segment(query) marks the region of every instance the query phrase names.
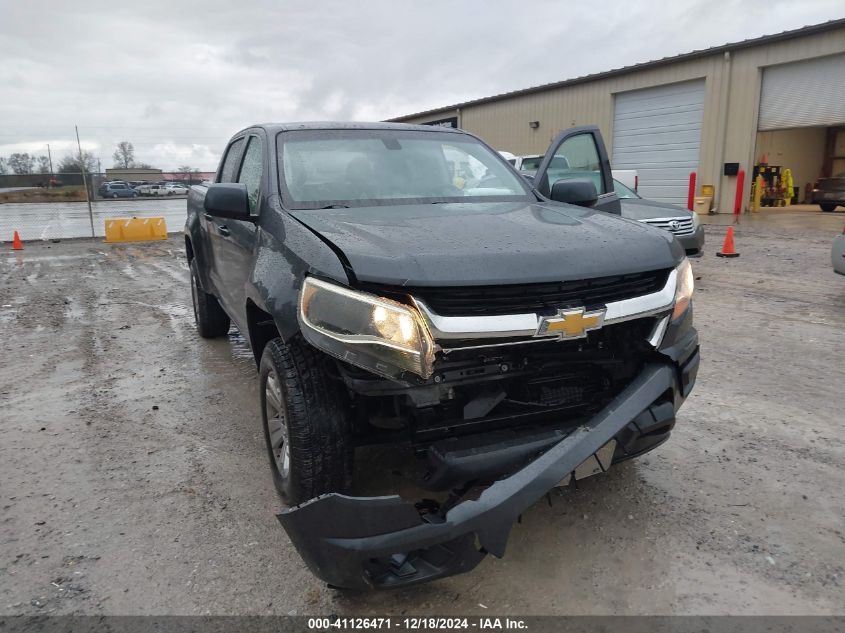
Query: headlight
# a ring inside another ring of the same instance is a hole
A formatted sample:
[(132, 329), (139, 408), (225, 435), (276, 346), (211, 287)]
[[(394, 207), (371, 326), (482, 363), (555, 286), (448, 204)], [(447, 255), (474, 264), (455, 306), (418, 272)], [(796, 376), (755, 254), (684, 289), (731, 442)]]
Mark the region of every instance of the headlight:
[(304, 282), (300, 299), (299, 319), (305, 336), (313, 345), (343, 360), (388, 378), (401, 379), (403, 372), (408, 371), (427, 379), (433, 372), (434, 343), (421, 317), (415, 308), (386, 298), (350, 289), (308, 276)]
[(700, 218), (698, 213), (696, 212), (692, 212), (693, 226), (693, 230), (696, 230), (700, 225)]
[(694, 292), (694, 279), (690, 262), (686, 257), (676, 269), (676, 287), (674, 301), (674, 307), (672, 317), (673, 321), (682, 316), (689, 306)]

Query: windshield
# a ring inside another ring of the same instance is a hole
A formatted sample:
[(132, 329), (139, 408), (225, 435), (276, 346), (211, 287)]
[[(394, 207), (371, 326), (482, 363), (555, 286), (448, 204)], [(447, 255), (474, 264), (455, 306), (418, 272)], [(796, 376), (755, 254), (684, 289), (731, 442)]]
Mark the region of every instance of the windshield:
[(623, 199), (637, 199), (641, 197), (634, 191), (619, 181), (614, 179), (613, 183), (614, 185), (614, 190), (618, 198)]
[(528, 200), (531, 193), (503, 160), (473, 137), (457, 133), (392, 130), (305, 130), (279, 133), (277, 144), (281, 191), (286, 208), (317, 209), (335, 206), (347, 207), (448, 202), (482, 202)]

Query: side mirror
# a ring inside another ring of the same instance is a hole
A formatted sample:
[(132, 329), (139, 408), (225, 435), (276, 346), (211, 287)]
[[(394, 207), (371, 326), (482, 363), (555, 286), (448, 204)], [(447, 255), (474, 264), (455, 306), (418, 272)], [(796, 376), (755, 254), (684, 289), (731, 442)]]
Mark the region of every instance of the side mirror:
[(241, 183), (214, 183), (209, 186), (204, 201), (204, 207), (206, 212), (213, 216), (248, 221), (253, 219), (250, 213), (248, 195), (246, 185)]
[(595, 185), (591, 180), (583, 179), (566, 179), (556, 181), (552, 187), (550, 195), (551, 199), (559, 202), (589, 207), (596, 203), (598, 195)]

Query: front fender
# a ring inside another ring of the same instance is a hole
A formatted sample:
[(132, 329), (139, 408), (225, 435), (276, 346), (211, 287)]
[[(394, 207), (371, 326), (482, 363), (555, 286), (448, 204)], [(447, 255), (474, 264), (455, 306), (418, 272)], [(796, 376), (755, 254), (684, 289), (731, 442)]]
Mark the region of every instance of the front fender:
[(286, 341), (299, 332), (297, 313), (300, 292), (304, 278), (308, 275), (316, 275), (348, 285), (351, 280), (337, 254), (320, 238), (277, 205), (271, 205), (262, 213), (257, 234), (254, 256), (246, 293), (247, 298), (259, 308), (272, 316), (280, 336)]

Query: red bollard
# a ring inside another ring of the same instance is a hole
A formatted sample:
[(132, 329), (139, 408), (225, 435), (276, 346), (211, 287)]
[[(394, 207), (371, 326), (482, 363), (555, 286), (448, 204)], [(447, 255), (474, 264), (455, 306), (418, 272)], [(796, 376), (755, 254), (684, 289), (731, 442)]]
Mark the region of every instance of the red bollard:
[(736, 189), (735, 200), (733, 214), (734, 212), (734, 223), (738, 224), (742, 204), (745, 172), (741, 168), (737, 174)]
[(694, 201), (696, 185), (696, 172), (691, 172), (689, 176), (688, 205), (688, 210), (692, 211), (694, 208)]

